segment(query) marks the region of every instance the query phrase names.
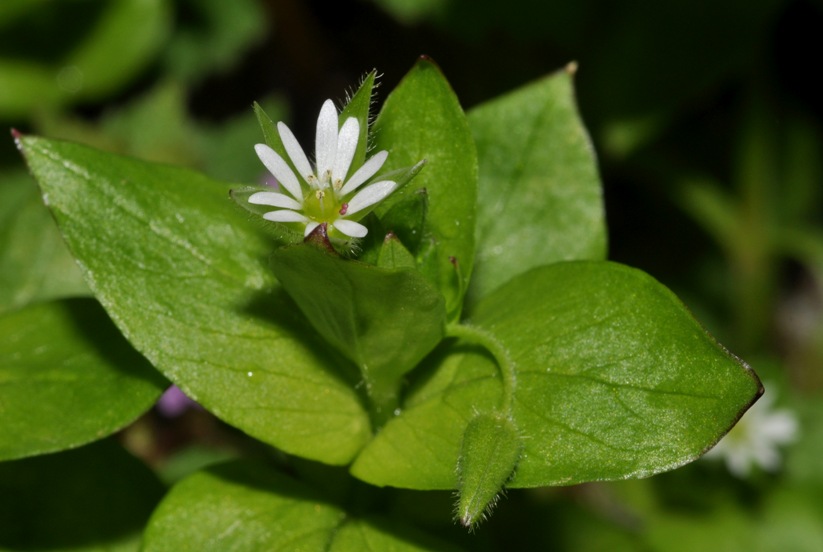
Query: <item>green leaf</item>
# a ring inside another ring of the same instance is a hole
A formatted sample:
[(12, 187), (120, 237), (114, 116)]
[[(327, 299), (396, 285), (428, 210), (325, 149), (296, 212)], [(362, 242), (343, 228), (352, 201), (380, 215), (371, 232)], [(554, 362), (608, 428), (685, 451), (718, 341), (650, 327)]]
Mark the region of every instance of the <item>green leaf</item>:
[(494, 505), (505, 483), (511, 478), (521, 454), (523, 445), (517, 429), (512, 420), (505, 416), (488, 414), (480, 414), (469, 423), (464, 432), (458, 464), (458, 486), (459, 496), (456, 515), (459, 521), (466, 527), (471, 527), (483, 520)]
[(474, 240), (477, 185), (477, 159), (475, 147), (465, 116), (454, 93), (438, 68), (430, 59), (422, 58), (388, 97), (374, 125), (377, 149), (387, 149), (390, 153), (384, 168), (388, 170), (412, 166), (425, 158), (427, 166), (406, 188), (395, 193), (376, 212), (380, 217), (396, 202), (420, 189), (425, 189), (430, 200), (426, 220), (425, 251), (417, 255), (421, 270), (444, 294), (449, 320), (458, 319), (461, 310), (463, 295), (468, 284), (474, 261)]
[(140, 550), (141, 532), (153, 509), (164, 493), (163, 486), (149, 469), (110, 439), (74, 450), (55, 454), (0, 463), (0, 550), (70, 550), (122, 552)]
[[(720, 439), (762, 391), (756, 374), (716, 343), (697, 323), (673, 294), (646, 274), (624, 266), (605, 262), (570, 262), (535, 269), (513, 279), (479, 303), (470, 322), (495, 337), (508, 352), (517, 372), (512, 416), (524, 442), (523, 454), (509, 488), (573, 484), (587, 481), (648, 476), (692, 461)], [(488, 356), (459, 345), (441, 352), (435, 370), (426, 383), (410, 393), (401, 415), (387, 424), (356, 460), (351, 472), (370, 483), (418, 488), (455, 488), (455, 467), (464, 430), (476, 412), (492, 412), (500, 403), (502, 392), (498, 368)]]
[[(80, 101), (96, 100), (115, 92), (147, 65), (164, 44), (171, 29), (170, 1), (166, 0), (124, 0), (115, 2), (82, 3), (70, 2), (49, 2), (49, 6), (11, 14), (14, 18), (3, 31), (5, 49), (13, 55), (0, 60), (0, 115), (16, 117), (29, 115)], [(64, 24), (70, 18), (72, 25)], [(49, 37), (47, 42), (40, 37)]]
[(357, 513), (347, 511), (311, 486), (261, 464), (236, 462), (218, 466), (192, 475), (173, 487), (153, 515), (144, 537), (144, 551), (187, 550), (289, 550), (359, 552), (365, 550), (398, 551), (447, 550), (446, 546), (432, 538), (420, 534), (401, 524), (391, 524), (372, 517), (360, 517)]
[(23, 152), (75, 257), (81, 262), (90, 287), (125, 336), (154, 365), (189, 395), (222, 419), (257, 438), (291, 453), (330, 463), (347, 463), (370, 437), (370, 422), (355, 388), (357, 375), (346, 371), (347, 364), (329, 350), (308, 325), (271, 275), (267, 260), (272, 244), (260, 229), (229, 201), (229, 186), (184, 169), (150, 164), (104, 153), (76, 144), (26, 137), (21, 140)]
[(380, 409), (394, 410), (400, 378), (414, 367), (442, 339), (445, 320), (443, 298), (420, 273), (411, 268), (387, 269), (373, 266), (332, 255), (312, 244), (307, 243), (276, 250), (272, 256), (272, 268), (278, 280), (310, 321), (318, 333), (330, 341), (333, 346), (358, 366), (364, 378), (368, 391)]
[(21, 307), (34, 301), (74, 295), (86, 295), (90, 293), (74, 260), (69, 253), (48, 211), (43, 205), (38, 189), (29, 175), (21, 171), (0, 175), (0, 312)]
[(600, 182), (593, 148), (577, 111), (571, 74), (564, 70), (474, 108), (469, 113), (469, 122), (477, 145), (479, 166), (477, 221), (477, 257), (469, 293), (474, 302), (513, 277), (535, 267), (563, 260), (603, 260), (606, 255), (606, 232)]
[(16, 458), (71, 448), (106, 436), (126, 426), (154, 404), (167, 383), (123, 338), (97, 303), (90, 299), (72, 299), (34, 305), (0, 316), (0, 420), (0, 460)]

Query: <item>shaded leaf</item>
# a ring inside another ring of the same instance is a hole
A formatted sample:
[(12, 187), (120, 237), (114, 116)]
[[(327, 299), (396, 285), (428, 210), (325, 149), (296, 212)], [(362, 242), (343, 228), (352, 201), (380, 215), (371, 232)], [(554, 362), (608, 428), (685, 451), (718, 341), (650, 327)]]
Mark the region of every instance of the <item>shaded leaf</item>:
[[(326, 338), (343, 354), (357, 364), (365, 380), (369, 393), (381, 405), (385, 399), (393, 402), (401, 376), (412, 369), (442, 339), (445, 320), (443, 298), (419, 272), (410, 268), (386, 269), (337, 257), (309, 243), (276, 250), (272, 256), (272, 267), (276, 277), (313, 325), (317, 332)], [(381, 406), (394, 411), (395, 404)]]
[(398, 523), (388, 523), (377, 518), (363, 517), (347, 511), (311, 486), (261, 464), (236, 462), (211, 468), (188, 477), (172, 489), (153, 515), (144, 537), (144, 550), (256, 550), (357, 551), (370, 550), (389, 551), (448, 550), (445, 545)]
[(0, 550), (67, 550), (135, 552), (140, 549), (140, 534), (153, 509), (164, 493), (164, 487), (149, 469), (114, 442), (107, 440), (67, 452), (0, 463)]
[(34, 305), (0, 316), (0, 420), (0, 459), (16, 458), (71, 448), (99, 439), (124, 427), (152, 406), (167, 385), (167, 381), (146, 362), (119, 333), (97, 302), (91, 299), (71, 299)]
[(74, 295), (86, 295), (90, 293), (74, 260), (68, 251), (48, 211), (42, 202), (38, 189), (28, 174), (20, 173), (4, 173), (0, 178), (0, 312), (17, 308), (34, 301)]

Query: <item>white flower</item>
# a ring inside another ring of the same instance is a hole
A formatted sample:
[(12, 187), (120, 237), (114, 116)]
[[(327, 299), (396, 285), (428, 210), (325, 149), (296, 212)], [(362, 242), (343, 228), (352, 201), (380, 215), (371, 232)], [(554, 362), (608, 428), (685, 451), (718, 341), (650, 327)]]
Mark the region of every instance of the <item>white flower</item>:
[(754, 465), (758, 465), (763, 469), (770, 472), (777, 471), (781, 464), (779, 446), (789, 444), (797, 438), (798, 424), (793, 413), (787, 410), (772, 410), (774, 395), (767, 393), (756, 403), (751, 408), (720, 442), (704, 456), (708, 458), (723, 458), (730, 472), (737, 477), (746, 478)]
[(350, 117), (339, 128), (337, 111), (331, 99), (323, 103), (318, 119), (316, 133), (315, 168), (312, 167), (304, 151), (288, 127), (282, 122), (277, 124), (278, 133), (296, 174), (287, 161), (268, 145), (258, 143), (254, 149), (262, 162), (288, 194), (277, 192), (256, 192), (247, 199), (249, 203), (276, 207), (262, 216), (269, 221), (304, 224), (304, 235), (308, 235), (322, 223), (326, 223), (328, 234), (339, 233), (351, 238), (361, 238), (367, 235), (368, 229), (357, 221), (367, 213), (363, 211), (383, 200), (397, 188), (397, 181), (384, 180), (373, 183), (358, 191), (361, 186), (375, 176), (389, 156), (387, 151), (379, 151), (349, 175), (352, 163), (360, 137), (360, 124), (356, 118)]

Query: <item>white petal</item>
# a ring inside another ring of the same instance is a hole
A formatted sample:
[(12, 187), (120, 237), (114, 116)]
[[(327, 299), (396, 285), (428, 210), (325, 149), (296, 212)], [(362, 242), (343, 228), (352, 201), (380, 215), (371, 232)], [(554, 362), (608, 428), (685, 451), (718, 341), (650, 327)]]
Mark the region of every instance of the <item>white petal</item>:
[(262, 163), (275, 177), (278, 181), (293, 197), (299, 201), (303, 200), (302, 190), (296, 177), (287, 163), (271, 148), (267, 145), (263, 144), (256, 144), (255, 150)]
[(256, 192), (247, 199), (249, 203), (260, 205), (267, 205), (301, 211), (303, 207), (301, 204), (290, 197), (277, 192)]
[(333, 181), (339, 180), (344, 181), (349, 170), (359, 139), (360, 132), (358, 119), (350, 116), (345, 122), (339, 132), (337, 150), (332, 175)]
[(298, 172), (301, 177), (308, 182), (307, 177), (313, 173), (311, 166), (304, 151), (290, 129), (283, 122), (278, 122), (277, 126), (279, 134), (287, 153)]
[(392, 181), (381, 181), (368, 186), (358, 193), (348, 203), (347, 215), (353, 214), (382, 200), (390, 194), (396, 188), (397, 184)]
[(355, 238), (361, 238), (366, 236), (369, 230), (363, 225), (357, 222), (344, 219), (339, 219), (333, 223), (333, 226), (342, 233)]
[(324, 179), (324, 174), (331, 171), (334, 164), (337, 149), (338, 133), (338, 116), (337, 111), (332, 100), (326, 100), (322, 107), (318, 118), (316, 130), (316, 150), (315, 148), (317, 176), (321, 181)]
[(265, 213), (263, 216), (264, 219), (276, 222), (307, 222), (310, 220), (300, 213), (288, 210), (278, 210)]
[(352, 176), (344, 186), (340, 192), (341, 197), (352, 192), (378, 172), (388, 157), (388, 151), (383, 150), (379, 152), (366, 161)]
[(316, 229), (319, 224), (320, 223), (314, 222), (308, 222), (304, 233), (304, 237), (308, 236), (308, 235)]

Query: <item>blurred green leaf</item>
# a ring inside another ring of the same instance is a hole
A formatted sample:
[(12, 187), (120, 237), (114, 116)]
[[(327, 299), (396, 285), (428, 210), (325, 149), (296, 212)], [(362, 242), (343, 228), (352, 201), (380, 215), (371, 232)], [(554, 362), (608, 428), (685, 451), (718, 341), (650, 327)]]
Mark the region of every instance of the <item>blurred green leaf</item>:
[[(512, 418), (523, 437), (524, 451), (509, 487), (567, 485), (586, 481), (648, 476), (693, 461), (716, 442), (756, 398), (761, 388), (756, 376), (707, 335), (673, 294), (644, 273), (616, 264), (600, 262), (558, 263), (527, 272), (499, 288), (480, 303), (469, 322), (495, 336), (507, 350), (516, 368), (517, 379)], [(410, 393), (401, 415), (387, 424), (356, 460), (351, 472), (369, 483), (422, 489), (453, 488), (461, 438), (469, 421), (479, 412), (494, 411), (502, 396), (497, 366), (486, 356), (457, 347), (441, 361), (426, 384)]]
[(184, 169), (150, 164), (104, 153), (76, 144), (26, 137), (21, 140), (25, 157), (49, 200), (49, 204), (63, 234), (79, 261), (94, 293), (133, 345), (191, 397), (221, 418), (257, 438), (295, 454), (330, 463), (347, 463), (370, 437), (369, 420), (354, 385), (358, 376), (346, 372), (347, 363), (331, 352), (309, 326), (273, 278), (266, 259), (272, 246), (261, 230), (230, 202), (229, 186)]
[(112, 441), (102, 441), (76, 450), (21, 460), (0, 463), (0, 550), (79, 551), (137, 552), (140, 548), (141, 532), (151, 512), (164, 493), (163, 486), (149, 469)]
[(151, 407), (168, 383), (129, 344), (118, 332), (97, 302), (91, 299), (72, 299), (34, 305), (0, 316), (0, 419), (0, 459), (11, 459), (71, 448), (103, 437), (121, 429)]
[(21, 171), (0, 173), (0, 313), (20, 307), (34, 301), (76, 295), (86, 295), (90, 293), (74, 260), (68, 250), (40, 196), (38, 188), (28, 174)]
[(231, 68), (249, 48), (264, 37), (267, 29), (267, 14), (262, 3), (256, 0), (235, 0), (228, 2), (221, 0), (177, 0), (178, 12), (177, 27), (165, 53), (167, 67), (170, 74), (185, 82), (196, 82), (210, 74), (224, 72)]
[[(115, 92), (132, 79), (153, 59), (168, 38), (171, 29), (170, 0), (110, 0), (104, 3), (72, 2), (43, 4), (36, 9), (11, 14), (15, 17), (13, 32), (28, 27), (26, 16), (37, 20), (36, 30), (14, 38), (14, 52), (0, 51), (0, 116), (7, 117), (23, 116), (69, 103), (98, 100)], [(50, 38), (47, 44), (60, 44), (60, 50), (47, 53), (47, 60), (37, 57), (37, 43), (31, 43), (32, 36)], [(84, 27), (83, 32), (74, 37), (71, 30)], [(67, 17), (73, 17), (72, 26), (65, 25)], [(66, 44), (61, 43), (64, 38), (70, 41)]]
[(237, 462), (217, 466), (191, 476), (174, 486), (153, 515), (144, 537), (144, 551), (189, 550), (257, 550), (356, 551), (371, 550), (403, 552), (449, 550), (445, 545), (398, 523), (391, 523), (349, 512), (310, 486), (260, 464)]
[(534, 267), (563, 260), (603, 260), (606, 254), (606, 232), (600, 184), (593, 149), (576, 109), (571, 72), (565, 70), (472, 109), (469, 114), (469, 121), (478, 148), (479, 170), (477, 225), (477, 257), (469, 293), (474, 302), (511, 278)]
[(427, 164), (408, 186), (392, 195), (376, 212), (380, 217), (394, 204), (421, 189), (425, 189), (429, 199), (426, 221), (426, 230), (418, 257), (421, 271), (440, 289), (446, 299), (446, 308), (450, 321), (459, 317), (463, 296), (471, 274), (475, 252), (474, 234), (476, 205), (477, 165), (475, 146), (464, 114), (454, 93), (438, 67), (427, 58), (422, 58), (388, 97), (374, 125), (376, 149), (388, 149), (390, 153), (384, 169), (388, 171), (412, 166), (425, 159)]

